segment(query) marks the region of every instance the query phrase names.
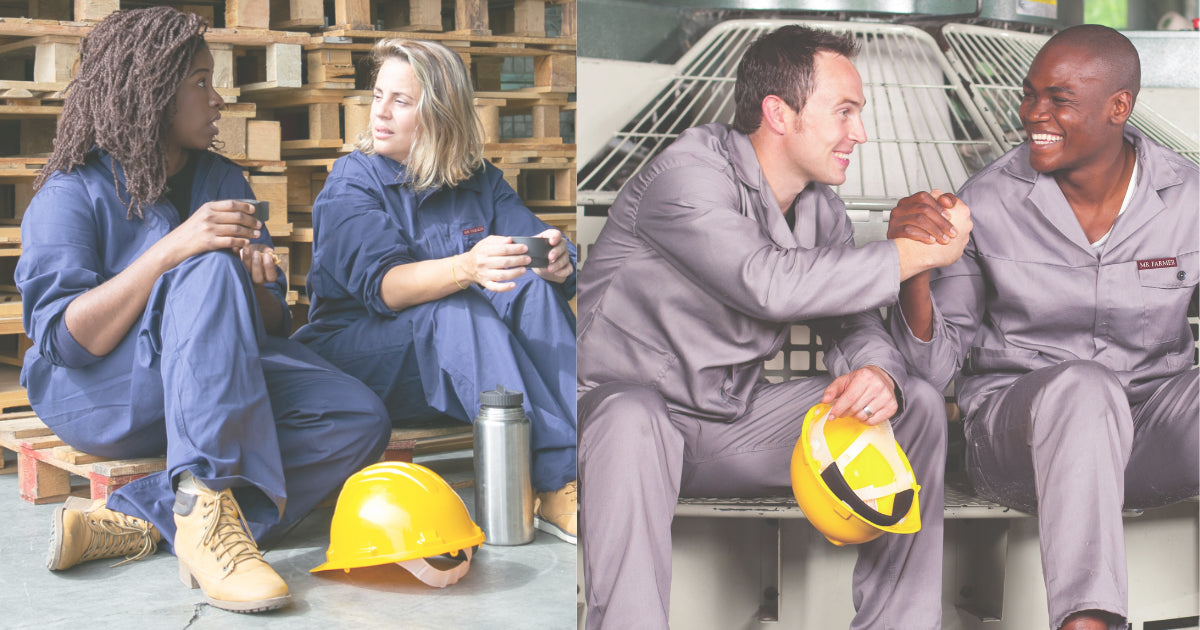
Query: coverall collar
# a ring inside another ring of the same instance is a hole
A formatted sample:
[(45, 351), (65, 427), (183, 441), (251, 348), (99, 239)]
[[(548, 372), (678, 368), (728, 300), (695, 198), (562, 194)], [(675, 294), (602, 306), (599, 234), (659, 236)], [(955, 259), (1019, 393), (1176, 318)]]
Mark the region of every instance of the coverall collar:
[[(1137, 181), (1130, 183), (1136, 188), (1129, 210), (1117, 218), (1104, 250), (1108, 251), (1166, 208), (1158, 193), (1160, 190), (1183, 183), (1183, 178), (1175, 169), (1168, 155), (1175, 155), (1157, 144), (1131, 125), (1126, 124), (1123, 137), (1135, 147), (1140, 174)], [(1066, 238), (1091, 255), (1095, 254), (1069, 204), (1053, 176), (1035, 171), (1029, 162), (1029, 142), (1025, 141), (1017, 148), (1013, 159), (1009, 160), (1003, 169), (1006, 174), (1033, 184), (1027, 198)]]

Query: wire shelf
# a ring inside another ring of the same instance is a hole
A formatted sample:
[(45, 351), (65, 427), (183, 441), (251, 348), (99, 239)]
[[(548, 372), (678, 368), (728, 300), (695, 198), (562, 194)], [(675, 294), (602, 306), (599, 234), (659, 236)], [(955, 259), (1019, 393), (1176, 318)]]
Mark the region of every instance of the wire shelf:
[(596, 200), (612, 199), (621, 186), (687, 128), (711, 122), (732, 122), (734, 115), (733, 90), (737, 64), (746, 48), (761, 35), (791, 23), (854, 35), (862, 47), (854, 63), (861, 74), (868, 105), (862, 116), (869, 141), (857, 148), (845, 182), (836, 190), (851, 209), (888, 210), (899, 199), (915, 191), (936, 188), (953, 191), (973, 173), (1004, 152), (952, 68), (932, 37), (918, 28), (903, 25), (783, 20), (729, 20), (710, 30), (675, 66), (677, 73), (658, 94), (635, 115), (579, 173), (580, 194)]

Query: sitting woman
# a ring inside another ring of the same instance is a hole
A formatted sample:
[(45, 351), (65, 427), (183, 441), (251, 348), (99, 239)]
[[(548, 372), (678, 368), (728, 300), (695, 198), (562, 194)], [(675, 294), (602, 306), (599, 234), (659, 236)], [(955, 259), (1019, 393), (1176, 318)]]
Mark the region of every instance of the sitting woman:
[[(466, 69), (458, 55), (439, 43), (383, 39), (372, 50), (374, 96), (369, 131), (352, 154), (337, 160), (313, 208), (314, 235), (313, 262), (308, 278), (311, 321), (293, 336), (351, 375), (358, 377), (382, 398), (395, 425), (404, 426), (446, 416), (469, 423), (479, 409), (479, 393), (500, 386), (524, 392), (524, 406), (532, 427), (532, 472), (539, 528), (573, 544), (576, 532), (575, 316), (569, 305), (575, 287), (574, 248), (559, 231), (548, 226), (525, 207), (496, 167), (482, 159), (482, 134)], [(551, 246), (547, 268), (531, 267), (526, 245), (513, 243), (511, 236), (544, 236)]]
[(270, 236), (245, 199), (253, 196), (240, 167), (208, 150), (214, 143), (222, 100), (213, 87), (214, 61), (203, 37), (206, 27), (198, 16), (166, 7), (113, 12), (81, 40), (78, 73), (70, 85), (51, 154), (22, 222), (22, 253), (14, 276), (23, 299), (25, 329), (34, 343), (25, 356), (22, 378), (34, 411), (67, 445), (108, 458), (166, 457), (166, 469), (123, 486), (104, 501), (70, 500), (55, 511), (48, 567), (59, 571), (85, 561), (115, 556), (144, 557), (162, 540), (173, 548), (184, 584), (201, 588), (210, 605), (238, 612), (258, 612), (288, 605), (291, 593), (282, 578), (264, 561), (257, 544), (277, 539), (357, 470), (379, 458), (390, 430), (383, 405), (371, 391), (286, 335), (290, 326), (281, 273), (274, 262)]

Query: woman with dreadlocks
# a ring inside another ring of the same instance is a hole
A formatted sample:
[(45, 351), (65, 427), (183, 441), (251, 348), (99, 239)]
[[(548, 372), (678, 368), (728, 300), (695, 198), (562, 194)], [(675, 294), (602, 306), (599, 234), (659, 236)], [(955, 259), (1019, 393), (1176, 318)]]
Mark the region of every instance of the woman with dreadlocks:
[[(532, 481), (536, 491), (536, 527), (573, 544), (576, 533), (575, 317), (568, 302), (575, 292), (575, 249), (564, 236), (527, 209), (496, 167), (483, 159), (483, 139), (468, 73), (460, 57), (442, 44), (408, 40), (381, 40), (371, 54), (374, 95), (369, 133), (359, 141), (358, 150), (336, 162), (313, 208), (314, 236), (313, 261), (308, 280), (311, 323), (293, 335), (341, 368), (359, 378), (380, 395), (397, 425), (415, 423), (446, 415), (468, 423), (480, 408), (479, 393), (499, 385), (524, 393), (524, 408), (531, 422)], [(512, 236), (541, 236), (551, 247), (544, 264), (534, 265), (526, 244), (513, 243)]]
[(35, 183), (38, 190), (22, 220), (23, 251), (15, 276), (23, 298), (25, 327), (33, 341), (21, 374), (34, 410), (63, 441), (83, 451), (116, 459), (166, 454), (166, 470), (123, 486), (105, 501), (70, 500), (54, 514), (48, 567), (57, 571), (87, 560), (125, 555), (133, 560), (153, 552), (160, 539), (173, 547), (185, 585), (202, 588), (208, 603), (232, 611), (255, 612), (281, 607), (291, 601), (287, 585), (263, 559), (256, 544), (283, 533), (356, 470), (380, 457), (390, 425), (378, 397), (298, 343), (282, 337), (290, 328), (281, 274), (274, 264), (269, 233), (243, 200), (253, 196), (239, 167), (211, 152), (222, 100), (212, 86), (214, 63), (202, 36), (207, 26), (196, 16), (163, 7), (113, 13), (81, 41), (79, 72), (69, 87), (51, 158)]

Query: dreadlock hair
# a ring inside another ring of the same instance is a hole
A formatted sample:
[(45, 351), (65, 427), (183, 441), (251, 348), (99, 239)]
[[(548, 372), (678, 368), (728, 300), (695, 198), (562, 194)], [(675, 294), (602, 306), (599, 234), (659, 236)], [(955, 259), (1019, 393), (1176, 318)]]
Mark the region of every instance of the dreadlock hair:
[(121, 199), (117, 168), (118, 162), (125, 173), (127, 218), (143, 218), (142, 208), (163, 196), (166, 186), (166, 157), (160, 146), (171, 127), (175, 112), (175, 95), (197, 52), (205, 45), (203, 35), (208, 25), (198, 16), (165, 6), (114, 12), (99, 23), (80, 41), (80, 59), (76, 75), (70, 83), (55, 137), (53, 153), (35, 181), (35, 191), (56, 171), (69, 172), (81, 163), (94, 145), (111, 154), (114, 185)]

